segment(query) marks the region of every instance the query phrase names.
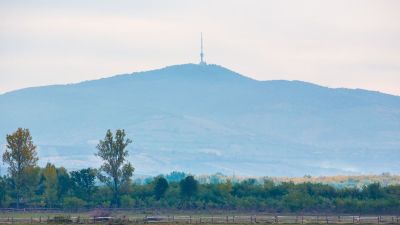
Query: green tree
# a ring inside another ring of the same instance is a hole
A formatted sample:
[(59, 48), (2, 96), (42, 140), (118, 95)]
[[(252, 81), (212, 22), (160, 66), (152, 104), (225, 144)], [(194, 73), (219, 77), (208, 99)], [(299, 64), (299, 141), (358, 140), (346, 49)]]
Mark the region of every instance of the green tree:
[(3, 155), (3, 162), (9, 165), (8, 171), (12, 179), (14, 184), (14, 188), (16, 195), (16, 205), (18, 209), (20, 205), (21, 192), (27, 183), (24, 178), (28, 178), (25, 176), (26, 172), (37, 165), (38, 158), (37, 156), (36, 147), (33, 143), (31, 135), (28, 129), (17, 128), (19, 129), (10, 135), (6, 136), (7, 143), (6, 150)]
[(47, 163), (47, 164), (43, 171), (43, 175), (45, 179), (45, 194), (46, 202), (49, 207), (53, 207), (57, 200), (58, 196), (57, 197), (58, 191), (58, 186), (57, 171), (54, 165)]
[(85, 206), (86, 202), (83, 200), (79, 198), (75, 197), (65, 197), (64, 200), (64, 208), (71, 209), (76, 209), (83, 208)]
[(72, 187), (71, 183), (71, 179), (68, 172), (67, 171), (64, 167), (60, 167), (56, 169), (57, 175), (58, 188), (57, 193), (58, 200), (61, 201), (70, 191)]
[(39, 187), (38, 185), (40, 181), (40, 174), (41, 168), (37, 166), (33, 167), (29, 167), (24, 170), (23, 180), (24, 184), (22, 188), (22, 191), (26, 197), (28, 201), (30, 201), (35, 197), (35, 193)]
[(109, 186), (113, 193), (113, 197), (111, 205), (119, 207), (121, 204), (121, 189), (124, 185), (128, 185), (132, 176), (134, 169), (130, 162), (125, 162), (129, 152), (125, 149), (132, 141), (125, 137), (125, 131), (118, 129), (115, 134), (115, 138), (112, 132), (108, 130), (104, 139), (99, 141), (99, 143), (97, 146), (98, 152), (95, 154), (103, 160), (103, 165), (100, 167), (99, 180), (105, 183)]
[(198, 183), (194, 178), (193, 176), (187, 176), (186, 178), (180, 181), (180, 192), (182, 197), (189, 198), (189, 199), (197, 194), (198, 190)]
[(6, 178), (0, 176), (0, 206), (3, 207), (4, 207), (4, 204), (7, 192), (6, 194)]
[(165, 196), (165, 194), (169, 187), (168, 181), (163, 177), (161, 176), (157, 177), (156, 177), (154, 181), (154, 189), (153, 189), (156, 199), (158, 200)]
[(97, 172), (96, 170), (91, 168), (86, 168), (88, 169), (82, 169), (77, 171), (73, 171), (69, 174), (71, 174), (71, 180), (73, 185), (73, 189), (76, 196), (88, 202), (92, 200), (93, 195), (97, 189), (95, 182), (95, 180)]

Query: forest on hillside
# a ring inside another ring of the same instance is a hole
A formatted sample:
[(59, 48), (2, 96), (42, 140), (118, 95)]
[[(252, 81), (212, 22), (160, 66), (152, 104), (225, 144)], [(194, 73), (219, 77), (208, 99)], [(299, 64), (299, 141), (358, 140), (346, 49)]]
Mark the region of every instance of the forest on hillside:
[(201, 181), (203, 178), (176, 172), (166, 175), (161, 175), (139, 183), (132, 180), (134, 169), (133, 165), (125, 159), (129, 155), (126, 148), (132, 141), (126, 137), (124, 130), (116, 130), (114, 134), (109, 130), (97, 146), (98, 151), (96, 155), (103, 163), (100, 168), (89, 168), (73, 171), (48, 163), (43, 169), (37, 165), (38, 158), (29, 129), (19, 129), (6, 137), (7, 141), (6, 150), (3, 155), (3, 161), (8, 167), (8, 174), (0, 178), (0, 206), (20, 208), (24, 207), (42, 207), (72, 209), (104, 207), (188, 209), (252, 210), (274, 212), (318, 212), (361, 213), (392, 213), (400, 211), (400, 184), (394, 184), (382, 185), (376, 182), (359, 187), (348, 187), (340, 188), (327, 184), (322, 183), (283, 181), (279, 182), (269, 179), (258, 180), (253, 178), (237, 180), (232, 179)]

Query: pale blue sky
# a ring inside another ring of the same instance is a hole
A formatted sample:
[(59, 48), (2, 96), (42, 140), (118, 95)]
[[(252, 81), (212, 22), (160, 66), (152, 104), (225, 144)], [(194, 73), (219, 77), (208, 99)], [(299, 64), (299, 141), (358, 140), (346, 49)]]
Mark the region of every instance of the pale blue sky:
[(289, 1), (247, 0), (203, 0), (195, 1), (183, 0), (109, 1), (93, 0), (39, 1), (0, 1), (0, 93), (20, 88), (41, 85), (76, 82), (124, 73), (152, 69), (174, 64), (179, 64), (199, 61), (199, 32), (203, 31), (205, 38), (205, 57), (208, 62), (222, 65), (245, 75), (261, 80), (280, 79), (301, 80), (332, 87), (362, 88), (400, 95), (400, 1), (378, 0), (373, 1), (361, 0), (304, 1), (296, 0)]

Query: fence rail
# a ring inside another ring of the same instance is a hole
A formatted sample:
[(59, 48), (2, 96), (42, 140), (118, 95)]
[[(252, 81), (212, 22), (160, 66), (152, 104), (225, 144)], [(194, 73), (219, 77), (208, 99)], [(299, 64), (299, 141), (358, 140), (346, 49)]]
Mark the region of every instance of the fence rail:
[(64, 217), (65, 220), (59, 221), (51, 217), (35, 217), (27, 218), (5, 217), (4, 216), (0, 218), (0, 224), (64, 224), (68, 223), (83, 224), (100, 224), (111, 223), (116, 221), (128, 223), (137, 223), (141, 224), (156, 223), (175, 223), (198, 224), (400, 224), (400, 216), (392, 216), (388, 215), (382, 216), (353, 216), (349, 215), (343, 216), (334, 216), (330, 215), (325, 216), (319, 215), (260, 215), (238, 216), (211, 216), (171, 215), (149, 216), (140, 217), (136, 216), (129, 217), (125, 216), (121, 217)]

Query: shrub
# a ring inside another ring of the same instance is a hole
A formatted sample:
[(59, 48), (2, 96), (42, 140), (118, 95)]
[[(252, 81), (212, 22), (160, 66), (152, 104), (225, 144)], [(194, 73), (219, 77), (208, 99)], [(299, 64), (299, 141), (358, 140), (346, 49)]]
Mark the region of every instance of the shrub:
[(71, 209), (76, 209), (84, 207), (86, 204), (87, 203), (83, 200), (79, 198), (75, 197), (67, 197), (65, 198), (64, 199), (64, 208)]

